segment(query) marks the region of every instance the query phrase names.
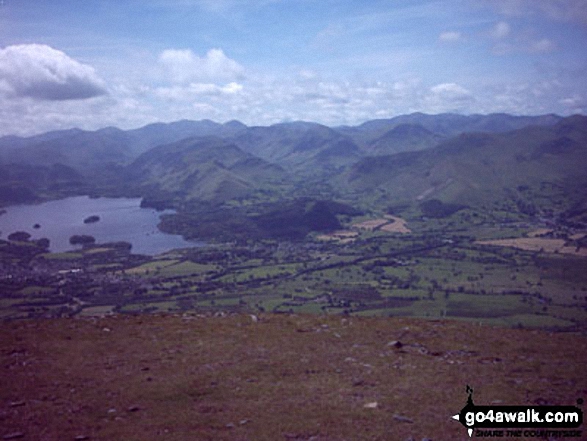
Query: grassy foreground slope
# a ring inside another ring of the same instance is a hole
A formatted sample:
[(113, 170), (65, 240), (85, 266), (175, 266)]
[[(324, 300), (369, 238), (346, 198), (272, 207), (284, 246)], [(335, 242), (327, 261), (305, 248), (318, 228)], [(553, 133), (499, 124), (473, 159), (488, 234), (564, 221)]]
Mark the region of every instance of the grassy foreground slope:
[(573, 405), (587, 394), (587, 338), (572, 334), (496, 328), (456, 322), (330, 316), (268, 315), (254, 317), (244, 314), (216, 316), (186, 315), (145, 315), (84, 319), (23, 320), (0, 323), (0, 437), (15, 435), (24, 440), (350, 440), (469, 440), (464, 428), (450, 417), (465, 405), (467, 383), (475, 389), (475, 404), (542, 404)]

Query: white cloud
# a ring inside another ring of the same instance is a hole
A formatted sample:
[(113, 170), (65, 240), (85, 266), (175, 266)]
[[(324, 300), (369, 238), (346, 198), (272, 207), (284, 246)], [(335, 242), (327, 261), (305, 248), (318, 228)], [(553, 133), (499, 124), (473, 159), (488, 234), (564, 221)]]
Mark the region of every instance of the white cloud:
[(488, 35), (493, 41), (492, 50), (493, 54), (498, 55), (503, 55), (515, 53), (548, 53), (557, 49), (557, 45), (549, 39), (536, 36), (534, 32), (529, 31), (521, 32), (512, 32), (510, 25), (506, 22), (502, 21), (497, 23), (489, 30)]
[(45, 45), (34, 44), (9, 46), (0, 50), (0, 91), (9, 96), (18, 97), (27, 97), (39, 100), (56, 101), (85, 99), (107, 94), (104, 83), (97, 75), (92, 67), (80, 63), (60, 51)]
[(470, 96), (470, 92), (466, 89), (459, 85), (455, 83), (444, 83), (431, 87), (430, 91), (434, 94), (438, 96), (450, 96), (457, 97)]
[(475, 99), (470, 91), (455, 83), (442, 83), (430, 88), (429, 92), (424, 98), (423, 103), (424, 107), (435, 113), (440, 112), (459, 112), (466, 111), (471, 108), (475, 101)]
[(160, 98), (176, 101), (188, 101), (208, 96), (233, 95), (240, 93), (243, 89), (243, 87), (240, 83), (232, 82), (222, 86), (211, 83), (190, 83), (189, 85), (181, 86), (163, 87), (155, 89), (155, 95)]
[(561, 99), (559, 102), (561, 104), (566, 108), (569, 113), (584, 113), (587, 109), (587, 99), (583, 98), (578, 95), (573, 96)]
[(462, 35), (460, 32), (452, 31), (445, 31), (447, 32), (443, 32), (439, 35), (439, 39), (441, 42), (448, 43), (456, 42), (462, 39)]
[(159, 62), (163, 68), (166, 75), (173, 83), (185, 84), (194, 83), (218, 83), (234, 81), (243, 77), (244, 73), (244, 68), (237, 62), (227, 57), (221, 49), (212, 49), (208, 51), (205, 57), (200, 57), (189, 50), (169, 49), (162, 52), (159, 57)]
[(489, 5), (500, 13), (507, 16), (521, 17), (534, 15), (538, 15), (554, 21), (563, 22), (574, 22), (583, 25), (587, 25), (587, 2), (584, 0), (483, 0), (485, 4)]
[(533, 41), (529, 47), (530, 52), (542, 53), (546, 53), (554, 51), (556, 49), (556, 45), (550, 40), (546, 38), (542, 39), (534, 42)]
[(508, 23), (506, 22), (501, 21), (495, 25), (491, 31), (491, 36), (495, 39), (502, 39), (506, 37), (510, 34), (511, 30), (511, 29)]

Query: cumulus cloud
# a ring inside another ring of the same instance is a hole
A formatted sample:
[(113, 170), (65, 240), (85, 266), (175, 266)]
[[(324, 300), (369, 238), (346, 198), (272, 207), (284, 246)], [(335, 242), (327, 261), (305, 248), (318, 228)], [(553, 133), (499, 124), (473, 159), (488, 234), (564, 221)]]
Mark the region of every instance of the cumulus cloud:
[(91, 66), (85, 65), (69, 57), (64, 53), (45, 45), (29, 44), (9, 46), (0, 50), (0, 91), (9, 96), (24, 97), (48, 101), (81, 100), (107, 94), (104, 83), (97, 75), (95, 71)]
[(456, 111), (462, 111), (469, 108), (475, 100), (470, 91), (455, 83), (442, 83), (430, 88), (429, 92), (424, 100), (424, 106), (435, 112)]
[(210, 49), (205, 56), (201, 57), (195, 54), (190, 50), (169, 49), (162, 52), (159, 57), (159, 61), (169, 79), (174, 83), (182, 84), (197, 83), (215, 83), (235, 81), (242, 78), (244, 74), (244, 68), (237, 62), (227, 57), (221, 49)]
[(155, 90), (155, 94), (159, 97), (164, 99), (181, 101), (184, 100), (191, 100), (208, 96), (234, 95), (239, 93), (243, 90), (243, 86), (240, 83), (232, 82), (222, 86), (210, 83), (194, 83), (184, 86), (163, 87)]

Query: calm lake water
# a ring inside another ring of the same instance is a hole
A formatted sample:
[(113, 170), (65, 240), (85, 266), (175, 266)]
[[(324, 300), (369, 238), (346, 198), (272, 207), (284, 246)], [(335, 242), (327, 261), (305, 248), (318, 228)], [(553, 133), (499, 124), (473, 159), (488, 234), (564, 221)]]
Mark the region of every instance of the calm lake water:
[[(0, 237), (5, 240), (8, 235), (16, 231), (26, 231), (35, 239), (46, 237), (50, 240), (50, 251), (61, 252), (78, 248), (69, 244), (69, 238), (73, 235), (90, 235), (95, 237), (97, 243), (124, 241), (132, 243), (132, 253), (154, 255), (176, 248), (202, 246), (201, 242), (186, 241), (181, 236), (166, 234), (157, 229), (162, 213), (173, 213), (173, 211), (158, 212), (149, 208), (140, 208), (141, 198), (102, 198), (92, 199), (87, 196), (81, 196), (57, 200), (35, 205), (22, 205), (6, 207), (6, 213), (0, 216)], [(100, 220), (95, 223), (85, 224), (83, 220), (93, 215), (99, 216)], [(34, 224), (39, 224), (41, 228), (35, 229)]]

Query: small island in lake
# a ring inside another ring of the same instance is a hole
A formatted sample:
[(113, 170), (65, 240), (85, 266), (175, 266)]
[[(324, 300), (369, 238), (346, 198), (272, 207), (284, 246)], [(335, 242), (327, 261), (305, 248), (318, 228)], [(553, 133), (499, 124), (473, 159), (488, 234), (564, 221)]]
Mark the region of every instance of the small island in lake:
[(86, 224), (95, 223), (99, 221), (100, 219), (100, 217), (96, 215), (93, 215), (88, 217), (82, 221)]

